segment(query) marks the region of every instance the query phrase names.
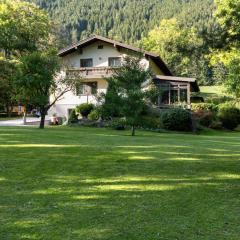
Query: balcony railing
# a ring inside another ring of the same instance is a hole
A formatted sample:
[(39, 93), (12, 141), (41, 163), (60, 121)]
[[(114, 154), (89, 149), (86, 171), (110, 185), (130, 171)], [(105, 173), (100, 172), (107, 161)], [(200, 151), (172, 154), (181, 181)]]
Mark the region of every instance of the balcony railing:
[(114, 71), (117, 67), (88, 67), (86, 68), (80, 68), (68, 69), (66, 73), (68, 78), (86, 78), (84, 79), (93, 78), (106, 78), (112, 76), (112, 75)]

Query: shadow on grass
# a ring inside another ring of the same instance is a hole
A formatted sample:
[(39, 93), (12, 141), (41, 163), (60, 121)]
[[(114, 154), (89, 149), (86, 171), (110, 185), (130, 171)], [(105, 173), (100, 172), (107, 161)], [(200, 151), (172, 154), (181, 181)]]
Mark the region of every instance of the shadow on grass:
[(109, 239), (113, 240), (128, 239), (132, 240), (163, 239), (238, 239), (240, 230), (239, 223), (239, 187), (240, 171), (239, 159), (240, 155), (239, 146), (240, 135), (233, 137), (229, 133), (222, 136), (198, 136), (158, 134), (151, 134), (152, 138), (144, 137), (145, 133), (137, 138), (129, 138), (113, 131), (99, 130), (80, 130), (68, 131), (67, 129), (49, 130), (43, 133), (33, 129), (26, 131), (12, 129), (11, 134), (7, 135), (7, 129), (0, 133), (0, 184), (1, 196), (0, 200), (1, 224), (0, 229), (1, 239)]

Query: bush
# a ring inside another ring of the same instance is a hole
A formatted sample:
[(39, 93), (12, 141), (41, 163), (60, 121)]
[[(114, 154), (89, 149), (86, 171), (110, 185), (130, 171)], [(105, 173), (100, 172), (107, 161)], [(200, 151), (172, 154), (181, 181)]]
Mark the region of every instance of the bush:
[(158, 117), (148, 116), (144, 116), (140, 118), (139, 121), (138, 127), (146, 129), (160, 129), (160, 118)]
[(76, 107), (77, 112), (79, 112), (82, 116), (83, 117), (87, 118), (87, 117), (94, 108), (94, 105), (92, 104), (84, 103)]
[(199, 111), (195, 111), (193, 114), (195, 118), (198, 122), (200, 124), (203, 126), (208, 127), (212, 124), (215, 119), (215, 115), (212, 111), (206, 110), (197, 110)]
[(126, 120), (122, 118), (118, 119), (115, 119), (111, 121), (110, 125), (113, 129), (118, 130), (125, 130), (126, 126)]
[(193, 112), (201, 110), (216, 112), (218, 110), (218, 106), (216, 104), (212, 103), (195, 103), (197, 104), (192, 104), (192, 110)]
[(219, 119), (222, 123), (223, 127), (230, 130), (234, 130), (238, 125), (240, 122), (240, 110), (238, 108), (231, 106), (227, 106), (226, 104), (222, 104), (224, 105), (220, 106), (218, 116)]
[(223, 129), (222, 128), (222, 123), (219, 121), (213, 121), (209, 127), (212, 129), (219, 130)]
[(98, 110), (97, 109), (93, 109), (95, 110), (92, 110), (88, 116), (88, 119), (92, 121), (96, 121), (100, 118), (100, 114)]
[(208, 101), (206, 102), (217, 105), (222, 104), (224, 103), (232, 100), (232, 97), (226, 96), (219, 96), (215, 97), (212, 97), (206, 100)]
[(70, 114), (68, 121), (70, 123), (77, 123), (78, 121), (78, 114), (77, 116), (76, 111), (77, 110), (73, 109)]
[(179, 108), (174, 108), (176, 109), (171, 109), (163, 111), (160, 118), (161, 119), (161, 123), (164, 129), (170, 130), (183, 131), (188, 131), (192, 130), (192, 122), (191, 113), (187, 110), (186, 110)]

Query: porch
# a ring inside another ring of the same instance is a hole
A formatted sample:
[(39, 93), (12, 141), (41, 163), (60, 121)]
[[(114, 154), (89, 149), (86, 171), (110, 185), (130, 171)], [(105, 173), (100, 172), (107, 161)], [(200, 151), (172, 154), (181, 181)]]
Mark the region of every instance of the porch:
[(156, 103), (159, 108), (167, 108), (176, 106), (180, 106), (189, 109), (191, 108), (191, 94), (192, 92), (196, 92), (200, 91), (195, 78), (176, 77), (172, 76), (166, 76), (158, 75), (153, 78), (155, 85), (159, 87), (161, 93), (157, 100), (157, 103)]

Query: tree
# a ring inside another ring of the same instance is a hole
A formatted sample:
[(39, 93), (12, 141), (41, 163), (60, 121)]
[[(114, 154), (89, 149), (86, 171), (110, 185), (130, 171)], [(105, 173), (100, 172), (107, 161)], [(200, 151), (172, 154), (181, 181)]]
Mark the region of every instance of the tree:
[(231, 61), (228, 67), (228, 76), (226, 80), (225, 85), (227, 89), (228, 92), (232, 94), (239, 100), (240, 98), (240, 58), (239, 58)]
[(1, 48), (0, 65), (1, 69), (0, 74), (0, 84), (1, 100), (10, 114), (11, 111), (9, 107), (16, 103), (16, 97), (17, 93), (13, 80), (15, 77), (17, 65), (21, 57), (34, 51), (41, 50), (46, 50), (50, 46), (54, 39), (51, 34), (51, 23), (46, 13), (34, 4), (28, 3), (24, 1), (16, 0), (2, 0), (0, 3), (0, 50)]
[(215, 15), (218, 21), (227, 34), (226, 35), (228, 46), (237, 45), (239, 46), (240, 32), (240, 1), (238, 0), (216, 0), (215, 2), (217, 7), (215, 13)]
[(176, 19), (170, 19), (168, 20), (162, 20), (159, 26), (150, 31), (147, 37), (142, 39), (142, 44), (145, 49), (152, 51), (160, 55), (175, 75), (186, 76), (192, 75), (193, 76), (199, 77), (200, 74), (197, 72), (204, 59), (201, 55), (201, 50), (200, 50), (202, 43), (201, 39), (199, 39), (194, 28), (183, 28)]
[(15, 81), (19, 91), (20, 100), (31, 104), (39, 108), (41, 116), (40, 127), (41, 129), (44, 128), (45, 118), (48, 110), (67, 92), (72, 90), (75, 85), (75, 82), (57, 73), (60, 67), (59, 62), (57, 55), (55, 51), (51, 51), (49, 52), (34, 52), (25, 56), (21, 57), (21, 62), (18, 67), (18, 73)]
[(226, 44), (220, 48), (214, 50), (211, 57), (211, 62), (213, 66), (220, 63), (223, 64), (226, 69), (227, 74), (226, 79), (224, 83), (228, 92), (238, 98), (240, 97), (240, 80), (239, 76), (240, 72), (240, 40), (239, 42), (240, 36), (240, 2), (237, 0), (216, 0), (216, 8), (215, 15), (225, 34), (225, 40)]
[(45, 48), (47, 41), (48, 43), (50, 33), (51, 25), (48, 16), (44, 11), (39, 9), (35, 4), (28, 3), (24, 1), (16, 0), (3, 0), (0, 4), (0, 49), (3, 49), (8, 57), (11, 55), (17, 55), (26, 51), (35, 51), (40, 48)]
[(145, 103), (144, 99), (147, 95), (147, 91), (142, 90), (142, 84), (148, 80), (151, 76), (149, 70), (147, 70), (142, 66), (140, 58), (126, 57), (124, 60), (123, 64), (120, 68), (115, 70), (113, 76), (107, 79), (109, 85), (105, 100), (105, 103), (108, 107), (113, 106), (112, 112), (120, 112), (126, 119), (128, 123), (132, 128), (132, 136), (136, 135), (135, 134), (135, 128), (139, 121), (141, 113), (145, 107)]
[(16, 63), (14, 60), (10, 60), (3, 57), (0, 57), (0, 70), (1, 68), (0, 75), (0, 104), (5, 107), (4, 108), (6, 111), (8, 116), (10, 117), (14, 103), (16, 102), (16, 97), (15, 99), (16, 94), (16, 90), (14, 86), (13, 81), (15, 75), (16, 67)]

